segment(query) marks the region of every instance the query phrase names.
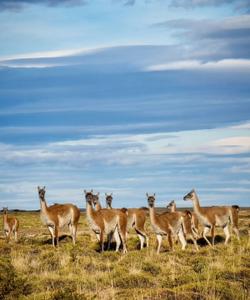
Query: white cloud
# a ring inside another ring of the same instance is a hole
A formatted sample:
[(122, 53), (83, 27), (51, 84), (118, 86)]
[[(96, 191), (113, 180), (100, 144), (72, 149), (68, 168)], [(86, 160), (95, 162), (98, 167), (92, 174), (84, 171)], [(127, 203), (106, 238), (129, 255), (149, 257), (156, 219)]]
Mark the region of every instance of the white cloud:
[(226, 128), (186, 131), (168, 133), (127, 134), (94, 135), (83, 139), (60, 141), (46, 144), (25, 146), (19, 146), (0, 144), (0, 156), (2, 162), (11, 162), (33, 164), (42, 162), (55, 163), (64, 163), (82, 166), (97, 163), (105, 165), (114, 164), (127, 165), (148, 164), (146, 165), (159, 164), (163, 162), (178, 162), (179, 158), (176, 155), (181, 153), (183, 161), (196, 161), (202, 159), (203, 155), (210, 154), (222, 155), (233, 154), (249, 153), (250, 149), (250, 139), (248, 129), (231, 127), (224, 127)]
[(52, 51), (36, 52), (20, 54), (5, 56), (0, 57), (0, 64), (1, 62), (1, 61), (14, 60), (25, 59), (44, 58), (51, 58), (64, 57), (77, 55), (82, 54), (80, 55), (95, 53), (99, 51), (104, 48), (81, 48), (77, 49), (72, 49), (56, 50)]
[(233, 154), (250, 152), (250, 137), (248, 136), (236, 136), (238, 137), (233, 137), (221, 139), (217, 140), (213, 142), (212, 147), (214, 146), (215, 151), (222, 150), (224, 154)]
[(144, 69), (146, 71), (156, 71), (177, 70), (203, 70), (207, 71), (212, 70), (222, 71), (229, 70), (246, 71), (250, 71), (250, 60), (246, 59), (225, 59), (218, 61), (204, 62), (196, 60), (189, 60), (177, 61), (164, 64), (155, 65), (149, 66)]
[(18, 64), (19, 63), (11, 63), (5, 62), (1, 63), (0, 61), (0, 67), (17, 68), (28, 68), (26, 69), (33, 68), (50, 68), (54, 67), (65, 66), (65, 64), (46, 63), (22, 63), (22, 62)]

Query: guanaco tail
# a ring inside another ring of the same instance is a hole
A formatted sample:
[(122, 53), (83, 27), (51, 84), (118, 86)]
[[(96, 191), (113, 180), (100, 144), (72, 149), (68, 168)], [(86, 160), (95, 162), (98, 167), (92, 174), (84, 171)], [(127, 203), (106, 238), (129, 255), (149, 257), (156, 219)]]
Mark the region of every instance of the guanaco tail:
[(72, 204), (55, 204), (48, 207), (45, 198), (45, 186), (41, 189), (38, 185), (38, 193), (40, 201), (41, 210), (40, 211), (40, 217), (43, 223), (47, 226), (52, 238), (52, 243), (54, 247), (56, 238), (56, 245), (59, 245), (59, 229), (65, 226), (68, 226), (70, 233), (72, 237), (73, 244), (76, 244), (76, 239), (77, 227), (80, 216), (80, 211), (78, 207)]
[(3, 224), (4, 232), (6, 236), (6, 241), (9, 242), (10, 240), (11, 234), (15, 235), (14, 236), (15, 241), (19, 240), (18, 239), (18, 236), (19, 222), (17, 218), (16, 217), (12, 217), (8, 216), (8, 209), (9, 208), (5, 207), (3, 209)]
[(151, 224), (154, 232), (155, 232), (157, 239), (158, 243), (157, 252), (158, 254), (160, 251), (163, 236), (167, 236), (168, 238), (169, 245), (171, 250), (173, 249), (172, 236), (172, 234), (177, 235), (179, 239), (182, 246), (182, 250), (184, 250), (187, 244), (187, 243), (184, 236), (183, 227), (183, 215), (177, 212), (170, 212), (159, 214), (156, 213), (155, 206), (155, 194), (153, 195), (148, 195), (148, 192), (146, 195), (148, 200), (150, 219)]
[(194, 189), (184, 196), (183, 200), (191, 200), (193, 203), (194, 211), (199, 219), (200, 223), (202, 224), (204, 228), (203, 232), (203, 236), (207, 243), (211, 246), (211, 242), (207, 239), (207, 235), (211, 230), (212, 242), (212, 246), (214, 244), (215, 233), (214, 235), (215, 226), (221, 227), (224, 229), (225, 237), (225, 244), (227, 244), (230, 238), (229, 222), (231, 222), (234, 232), (239, 240), (238, 219), (239, 206), (235, 205), (231, 206), (219, 206), (207, 207), (205, 208), (200, 206), (200, 204), (198, 196)]

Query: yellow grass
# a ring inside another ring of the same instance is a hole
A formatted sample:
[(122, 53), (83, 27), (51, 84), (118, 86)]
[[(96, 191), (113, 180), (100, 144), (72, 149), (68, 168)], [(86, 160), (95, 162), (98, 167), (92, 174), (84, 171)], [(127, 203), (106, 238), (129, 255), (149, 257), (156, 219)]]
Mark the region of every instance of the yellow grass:
[(141, 251), (137, 250), (139, 242), (135, 234), (131, 232), (128, 239), (128, 248), (129, 252), (125, 255), (111, 251), (103, 253), (98, 252), (99, 247), (94, 236), (89, 229), (84, 214), (82, 213), (78, 232), (77, 245), (73, 246), (70, 237), (66, 237), (67, 231), (60, 233), (64, 238), (57, 249), (53, 249), (48, 231), (40, 222), (39, 213), (23, 212), (15, 213), (20, 222), (19, 243), (12, 241), (7, 244), (2, 234), (0, 238), (0, 299), (139, 299), (248, 299), (250, 282), (250, 258), (249, 228), (250, 210), (240, 211), (240, 224), (241, 238), (240, 242), (233, 236), (228, 247), (223, 244), (223, 231), (217, 230), (217, 242), (214, 248), (210, 248), (200, 239), (200, 252), (195, 252), (192, 243), (188, 244), (187, 251), (182, 251), (177, 243), (174, 252), (170, 252), (166, 240), (164, 243), (160, 255), (155, 255), (156, 240), (148, 221), (146, 226), (150, 237), (150, 247)]

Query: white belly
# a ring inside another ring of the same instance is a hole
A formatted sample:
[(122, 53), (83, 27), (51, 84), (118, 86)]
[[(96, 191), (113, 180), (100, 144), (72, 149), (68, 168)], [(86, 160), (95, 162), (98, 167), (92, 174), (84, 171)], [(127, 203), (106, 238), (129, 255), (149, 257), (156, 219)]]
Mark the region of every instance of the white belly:
[(114, 217), (110, 222), (106, 222), (104, 219), (104, 226), (105, 230), (104, 228), (106, 234), (110, 233), (110, 232), (114, 231), (117, 226), (118, 222), (118, 217)]
[(4, 223), (4, 231), (10, 231), (10, 228), (8, 224), (6, 223)]
[(208, 219), (204, 216), (198, 213), (196, 213), (198, 218), (199, 222), (204, 225), (211, 225)]
[(158, 226), (154, 224), (152, 224), (152, 227), (155, 233), (158, 234), (164, 234), (164, 235), (167, 233)]
[(70, 224), (71, 222), (71, 215), (69, 212), (66, 216), (64, 215), (63, 217), (59, 215), (58, 216), (59, 227), (61, 228)]
[(87, 220), (91, 229), (95, 232), (100, 231), (100, 227), (95, 223), (93, 219), (88, 216), (87, 215)]
[(46, 225), (51, 225), (55, 223), (51, 220), (49, 218), (46, 214), (40, 213), (40, 218), (43, 224)]
[(219, 216), (221, 217), (215, 216), (216, 224), (216, 226), (220, 226), (221, 227), (227, 224), (229, 220), (229, 219), (228, 215), (224, 215), (226, 216)]

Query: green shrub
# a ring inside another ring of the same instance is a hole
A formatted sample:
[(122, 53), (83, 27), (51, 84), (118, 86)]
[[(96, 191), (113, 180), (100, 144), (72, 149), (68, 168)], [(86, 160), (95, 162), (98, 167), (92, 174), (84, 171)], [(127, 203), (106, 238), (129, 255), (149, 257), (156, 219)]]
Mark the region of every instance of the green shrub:
[(124, 288), (140, 288), (153, 287), (154, 285), (153, 281), (152, 280), (149, 276), (141, 274), (128, 274), (114, 279), (114, 285), (115, 287)]
[(84, 295), (80, 295), (75, 292), (71, 289), (67, 287), (68, 288), (62, 289), (61, 289), (55, 292), (52, 297), (51, 300), (60, 300), (64, 299), (71, 300), (83, 300), (87, 299)]
[(31, 293), (31, 285), (28, 284), (25, 279), (22, 278), (18, 276), (15, 272), (15, 271), (8, 258), (1, 258), (0, 261), (0, 299), (5, 299), (9, 298), (12, 299), (16, 299), (20, 295), (27, 295)]
[(142, 267), (142, 270), (146, 272), (152, 274), (150, 275), (157, 276), (159, 273), (160, 275), (161, 270), (160, 266), (158, 266), (154, 264), (149, 262), (145, 262)]

